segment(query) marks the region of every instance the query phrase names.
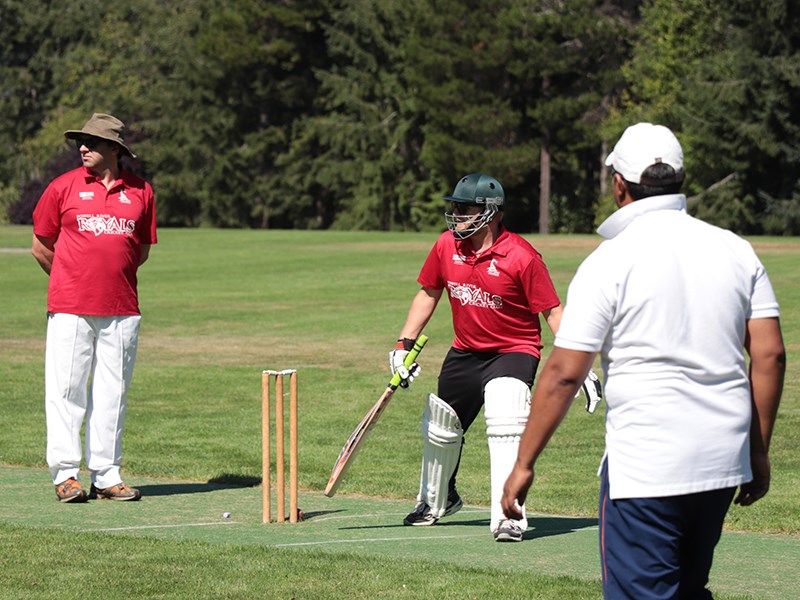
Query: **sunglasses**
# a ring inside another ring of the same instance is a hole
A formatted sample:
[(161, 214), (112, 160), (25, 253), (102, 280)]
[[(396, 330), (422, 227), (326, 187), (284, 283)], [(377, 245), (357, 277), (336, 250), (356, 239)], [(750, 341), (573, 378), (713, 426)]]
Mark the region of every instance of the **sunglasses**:
[(106, 140), (92, 136), (81, 136), (74, 139), (76, 148), (80, 149), (82, 146), (86, 146), (90, 150), (95, 150), (99, 145)]

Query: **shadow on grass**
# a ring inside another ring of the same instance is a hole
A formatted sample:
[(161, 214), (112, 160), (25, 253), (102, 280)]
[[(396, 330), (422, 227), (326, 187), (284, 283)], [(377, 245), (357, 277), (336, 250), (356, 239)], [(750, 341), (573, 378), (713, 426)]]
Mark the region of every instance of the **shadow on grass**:
[(593, 528), (598, 526), (598, 520), (594, 518), (547, 517), (535, 517), (529, 519), (529, 528), (523, 536), (523, 539), (534, 539), (565, 534), (588, 528)]
[(255, 487), (261, 484), (261, 478), (259, 477), (247, 476), (235, 474), (223, 473), (223, 474), (208, 480), (208, 484), (220, 484), (229, 486), (244, 487)]
[(170, 483), (150, 485), (143, 485), (137, 486), (144, 496), (164, 496), (188, 494), (203, 493), (223, 489), (238, 487), (255, 487), (261, 484), (261, 478), (231, 474), (223, 474), (209, 480), (205, 483)]
[[(598, 526), (597, 518), (548, 517), (528, 517), (529, 529), (523, 534), (523, 539), (527, 540), (565, 534), (584, 529)], [(489, 527), (489, 519), (482, 518), (469, 520), (443, 520), (436, 523), (436, 528), (462, 526)], [(340, 528), (344, 530), (386, 529), (407, 527), (401, 523), (395, 524), (375, 525), (344, 527)]]
[(312, 520), (312, 519), (326, 516), (336, 514), (342, 512), (347, 512), (343, 509), (332, 509), (330, 510), (323, 510), (308, 512), (304, 512), (304, 521)]

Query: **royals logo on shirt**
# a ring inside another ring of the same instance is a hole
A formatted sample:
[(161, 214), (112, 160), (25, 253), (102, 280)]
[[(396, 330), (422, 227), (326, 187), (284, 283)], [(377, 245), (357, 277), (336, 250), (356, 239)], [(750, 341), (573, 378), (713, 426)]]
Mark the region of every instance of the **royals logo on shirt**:
[(449, 281), (447, 284), (448, 291), (451, 297), (458, 300), (462, 306), (471, 305), (479, 308), (498, 309), (503, 309), (503, 300), (501, 296), (491, 294), (485, 291), (480, 287), (470, 283), (461, 283)]
[(487, 274), (492, 276), (499, 277), (500, 273), (496, 266), (496, 259), (492, 258), (490, 265), (487, 270)]
[(131, 236), (136, 228), (136, 222), (130, 219), (120, 218), (108, 215), (102, 215), (89, 214), (85, 215), (77, 215), (78, 232), (92, 232), (95, 236), (106, 235), (120, 235)]
[(125, 192), (125, 190), (121, 190), (119, 196), (119, 202), (123, 204), (131, 204), (130, 200), (127, 196)]

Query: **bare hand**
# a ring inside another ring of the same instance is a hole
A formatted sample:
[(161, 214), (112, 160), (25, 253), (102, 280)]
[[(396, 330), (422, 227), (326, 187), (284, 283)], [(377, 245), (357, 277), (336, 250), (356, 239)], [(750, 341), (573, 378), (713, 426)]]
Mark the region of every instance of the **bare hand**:
[(518, 463), (516, 463), (504, 486), (503, 495), (501, 501), (501, 505), (504, 513), (507, 518), (519, 520), (523, 518), (522, 512), (520, 507), (525, 503), (528, 491), (533, 482), (534, 477), (534, 473), (533, 469), (522, 466)]
[(733, 502), (742, 506), (747, 506), (751, 505), (766, 495), (769, 489), (771, 475), (770, 462), (766, 453), (759, 453), (751, 456), (751, 465), (753, 473), (753, 480), (740, 486), (739, 493)]

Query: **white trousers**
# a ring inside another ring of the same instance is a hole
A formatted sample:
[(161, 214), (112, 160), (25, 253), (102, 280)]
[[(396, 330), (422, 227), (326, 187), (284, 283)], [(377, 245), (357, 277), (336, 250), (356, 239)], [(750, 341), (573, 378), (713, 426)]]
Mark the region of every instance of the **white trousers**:
[(45, 359), (45, 399), (47, 434), (47, 463), (55, 485), (71, 477), (78, 477), (82, 454), (80, 430), (86, 417), (85, 440), (86, 463), (94, 484), (101, 489), (121, 483), (120, 470), (123, 431), (128, 391), (136, 359), (140, 316), (84, 316), (51, 312), (48, 316)]

